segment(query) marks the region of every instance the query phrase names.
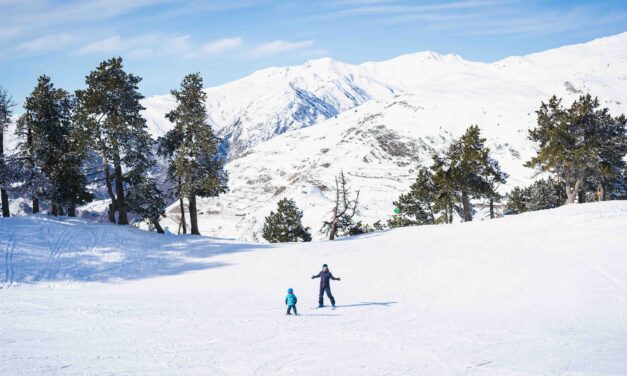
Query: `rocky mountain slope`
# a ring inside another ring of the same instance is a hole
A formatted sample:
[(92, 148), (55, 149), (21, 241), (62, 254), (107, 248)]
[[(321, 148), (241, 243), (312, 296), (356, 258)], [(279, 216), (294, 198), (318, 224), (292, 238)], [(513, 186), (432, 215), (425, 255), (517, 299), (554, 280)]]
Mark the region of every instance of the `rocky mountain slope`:
[[(383, 94), (349, 110), (338, 105), (338, 114), (307, 128), (281, 134), (263, 133), (271, 128), (240, 124), (241, 134), (264, 134), (258, 138), (252, 137), (249, 146), (265, 138), (271, 138), (252, 147), (245, 147), (226, 165), (230, 175), (230, 192), (217, 199), (201, 199), (201, 231), (205, 234), (261, 241), (259, 234), (264, 218), (282, 197), (294, 198), (305, 213), (304, 220), (317, 237), (323, 219), (331, 209), (333, 177), (342, 170), (346, 171), (354, 190), (361, 190), (362, 206), (360, 218), (369, 224), (392, 215), (392, 201), (410, 185), (418, 164), (428, 165), (433, 151), (442, 148), (453, 137), (457, 137), (471, 124), (479, 125), (497, 159), (511, 177), (502, 190), (530, 183), (535, 173), (522, 165), (532, 155), (534, 146), (526, 140), (527, 130), (535, 125), (535, 110), (554, 93), (568, 103), (587, 92), (599, 96), (614, 114), (627, 112), (627, 53), (627, 33), (615, 36), (522, 57), (512, 57), (490, 64), (468, 62), (456, 56), (424, 53), (403, 56), (386, 62), (361, 64), (353, 68), (365, 77), (377, 77)], [(288, 85), (283, 79), (290, 72), (307, 72), (310, 76), (320, 65), (341, 67), (348, 70), (348, 65), (325, 59), (298, 67), (274, 68), (225, 86), (231, 88), (241, 85), (241, 92), (246, 92), (245, 83), (255, 77), (274, 77), (275, 86)], [(218, 105), (213, 97), (208, 105), (215, 120), (229, 118), (222, 109), (233, 106), (226, 94)], [(167, 225), (174, 232), (178, 227), (177, 209), (173, 207)], [(216, 121), (216, 126), (224, 134), (226, 128)], [(218, 88), (208, 90), (214, 95)], [(279, 103), (274, 97), (269, 103)]]

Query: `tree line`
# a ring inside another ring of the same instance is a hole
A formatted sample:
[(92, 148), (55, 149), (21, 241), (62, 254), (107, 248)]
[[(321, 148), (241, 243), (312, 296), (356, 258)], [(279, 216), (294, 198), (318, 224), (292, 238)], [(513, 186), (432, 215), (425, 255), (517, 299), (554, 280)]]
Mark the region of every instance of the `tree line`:
[[(197, 217), (196, 198), (216, 196), (226, 191), (228, 178), (218, 151), (221, 140), (215, 136), (209, 123), (204, 103), (206, 98), (200, 73), (186, 75), (179, 88), (171, 91), (177, 106), (165, 116), (174, 126), (164, 137), (154, 140), (149, 135), (141, 101), (144, 97), (139, 90), (140, 77), (125, 71), (122, 58), (113, 58), (102, 62), (85, 79), (85, 87), (72, 93), (54, 86), (50, 77), (44, 75), (38, 78), (37, 84), (24, 103), (24, 112), (16, 120), (17, 151), (7, 156), (4, 152), (4, 135), (12, 121), (14, 102), (6, 90), (0, 87), (0, 182), (2, 210), (4, 218), (10, 216), (9, 195), (31, 199), (32, 213), (39, 213), (41, 200), (48, 204), (49, 214), (76, 216), (76, 208), (93, 200), (95, 191), (104, 190), (109, 199), (108, 218), (110, 222), (125, 225), (129, 224), (129, 212), (144, 220), (160, 233), (164, 232), (158, 221), (165, 215), (166, 203), (173, 198), (189, 200), (189, 214), (192, 234), (199, 234)], [(168, 162), (167, 179), (175, 189), (163, 192), (153, 174), (158, 156)]]
[[(452, 141), (443, 152), (432, 155), (431, 166), (419, 166), (414, 183), (394, 203), (395, 215), (385, 223), (378, 221), (371, 226), (352, 220), (358, 210), (359, 193), (352, 199), (347, 189), (347, 180), (343, 172), (336, 178), (335, 201), (329, 220), (324, 221), (321, 231), (332, 241), (337, 236), (348, 236), (381, 229), (417, 225), (452, 223), (456, 217), (465, 222), (474, 220), (476, 202), (487, 202), (490, 218), (496, 218), (495, 205), (505, 202), (504, 214), (517, 214), (530, 211), (554, 208), (566, 204), (619, 199), (627, 199), (627, 171), (625, 159), (627, 155), (627, 122), (624, 115), (612, 116), (607, 108), (602, 108), (598, 99), (588, 94), (581, 96), (567, 108), (562, 105), (562, 100), (554, 96), (546, 103), (542, 102), (537, 112), (537, 125), (529, 130), (528, 138), (537, 145), (536, 154), (524, 165), (548, 176), (537, 180), (527, 187), (515, 187), (504, 196), (498, 192), (499, 186), (506, 183), (508, 176), (491, 156), (478, 126), (470, 126), (460, 138)], [(304, 228), (301, 221), (303, 215), (293, 200), (283, 199), (279, 204), (277, 212), (272, 212), (266, 219), (262, 236), (270, 242), (307, 241), (311, 239), (308, 228)]]

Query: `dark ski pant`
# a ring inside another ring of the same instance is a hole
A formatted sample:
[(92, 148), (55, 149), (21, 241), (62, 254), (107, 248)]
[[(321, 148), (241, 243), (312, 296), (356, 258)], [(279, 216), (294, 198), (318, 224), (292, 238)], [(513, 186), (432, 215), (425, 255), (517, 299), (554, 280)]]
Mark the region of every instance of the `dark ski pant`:
[(319, 299), (319, 305), (323, 305), (323, 296), (325, 292), (327, 296), (330, 300), (332, 305), (335, 305), (335, 300), (332, 294), (331, 293), (330, 285), (326, 284), (328, 285), (322, 286), (323, 285), (320, 286)]
[(288, 305), (287, 314), (292, 314), (290, 313), (292, 309), (294, 310), (294, 314), (298, 315), (297, 314), (297, 310), (295, 305)]

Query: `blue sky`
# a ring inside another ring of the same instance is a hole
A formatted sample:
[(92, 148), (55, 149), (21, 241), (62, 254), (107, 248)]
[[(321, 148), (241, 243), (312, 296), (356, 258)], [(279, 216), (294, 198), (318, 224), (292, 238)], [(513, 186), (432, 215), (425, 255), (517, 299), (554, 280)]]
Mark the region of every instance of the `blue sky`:
[(521, 55), (627, 31), (627, 1), (451, 0), (446, 1), (374, 0), (217, 0), (211, 1), (189, 0), (0, 0), (0, 85), (9, 90), (19, 104), (33, 88), (38, 75), (49, 74), (57, 86), (72, 90), (82, 87), (85, 75), (102, 60), (114, 56), (123, 56), (128, 70), (144, 78), (141, 88), (145, 95), (163, 94), (176, 87), (185, 74), (200, 71), (208, 87), (242, 77), (258, 69), (270, 66), (299, 64), (307, 60), (327, 56), (350, 63), (387, 59), (406, 53), (428, 50), (444, 53), (456, 53), (467, 59), (490, 62), (512, 55)]

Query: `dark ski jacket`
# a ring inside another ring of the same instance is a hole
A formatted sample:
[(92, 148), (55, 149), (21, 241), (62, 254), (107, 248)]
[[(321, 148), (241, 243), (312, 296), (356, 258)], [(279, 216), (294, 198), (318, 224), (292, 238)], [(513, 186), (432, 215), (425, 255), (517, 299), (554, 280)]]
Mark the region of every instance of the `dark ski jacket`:
[(316, 275), (312, 276), (312, 279), (319, 278), (321, 278), (320, 284), (321, 288), (329, 285), (329, 280), (340, 280), (340, 279), (333, 276), (330, 271), (326, 270), (328, 271), (322, 271)]

